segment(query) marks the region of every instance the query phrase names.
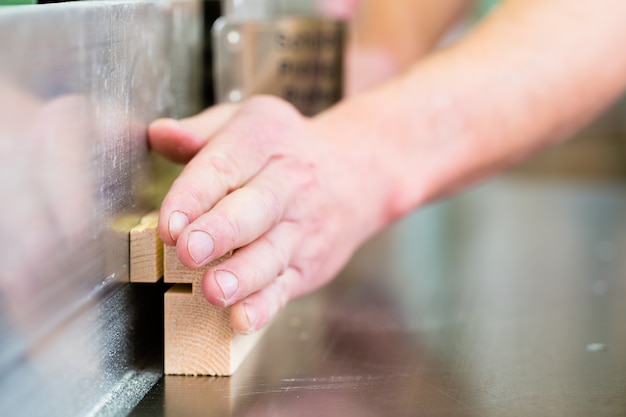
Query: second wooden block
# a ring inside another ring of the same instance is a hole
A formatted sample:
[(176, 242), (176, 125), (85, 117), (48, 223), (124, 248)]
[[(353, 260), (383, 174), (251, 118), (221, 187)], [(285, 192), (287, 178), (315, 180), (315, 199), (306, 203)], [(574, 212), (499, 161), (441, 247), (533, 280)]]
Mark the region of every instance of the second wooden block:
[(188, 269), (178, 259), (175, 248), (165, 246), (165, 282), (177, 284), (166, 292), (164, 304), (165, 321), (164, 325), (165, 339), (165, 361), (164, 366), (166, 374), (193, 375), (216, 375), (223, 376), (232, 375), (261, 336), (262, 331), (251, 335), (236, 334), (232, 329), (230, 322), (230, 309), (212, 306), (204, 297), (202, 291), (202, 280), (206, 268), (198, 269)]

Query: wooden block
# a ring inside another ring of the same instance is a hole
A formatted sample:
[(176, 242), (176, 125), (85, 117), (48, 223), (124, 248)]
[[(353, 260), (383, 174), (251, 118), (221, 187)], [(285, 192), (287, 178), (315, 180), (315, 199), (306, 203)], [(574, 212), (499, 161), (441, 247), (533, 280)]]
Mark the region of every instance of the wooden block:
[[(233, 332), (230, 322), (230, 309), (214, 307), (204, 298), (202, 291), (202, 279), (206, 268), (198, 269), (190, 269), (181, 264), (177, 257), (175, 248), (165, 246), (165, 282), (177, 284), (165, 293), (164, 308), (165, 322), (164, 326), (165, 346), (164, 344), (165, 356), (164, 370), (167, 375), (210, 375), (225, 376), (232, 375), (262, 335), (262, 331), (251, 335), (243, 335)], [(223, 258), (211, 264), (222, 262)]]
[(158, 219), (158, 211), (155, 210), (143, 216), (139, 224), (131, 229), (130, 234), (130, 282), (152, 283), (157, 282), (163, 275), (163, 243), (157, 231)]

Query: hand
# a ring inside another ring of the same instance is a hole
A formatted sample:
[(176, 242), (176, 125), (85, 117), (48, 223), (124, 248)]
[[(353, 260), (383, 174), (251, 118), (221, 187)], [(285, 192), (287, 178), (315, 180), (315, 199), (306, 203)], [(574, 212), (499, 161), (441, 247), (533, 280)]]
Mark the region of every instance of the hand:
[(264, 326), (289, 300), (307, 293), (329, 281), (347, 261), (357, 246), (381, 225), (375, 220), (376, 201), (371, 194), (377, 187), (367, 178), (377, 174), (360, 158), (361, 152), (331, 134), (332, 130), (302, 116), (292, 106), (277, 98), (256, 96), (240, 106), (217, 106), (189, 119), (178, 122), (170, 119), (157, 120), (149, 128), (150, 145), (157, 151), (178, 162), (189, 162), (164, 199), (160, 214), (159, 233), (167, 245), (176, 245), (180, 261), (188, 267), (199, 268), (235, 249), (232, 257), (208, 269), (204, 276), (203, 291), (208, 301), (217, 306), (231, 306), (231, 320), (234, 330), (250, 333)]

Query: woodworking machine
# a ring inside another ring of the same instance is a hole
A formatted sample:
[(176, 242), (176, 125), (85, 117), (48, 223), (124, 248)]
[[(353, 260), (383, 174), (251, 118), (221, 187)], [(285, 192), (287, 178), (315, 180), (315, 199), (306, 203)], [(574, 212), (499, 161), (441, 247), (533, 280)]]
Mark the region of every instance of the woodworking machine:
[(291, 101), (305, 114), (312, 114), (337, 101), (341, 94), (342, 23), (320, 18), (313, 1), (227, 1), (166, 0), (160, 1), (94, 1), (0, 7), (0, 157), (2, 161), (0, 243), (0, 415), (18, 416), (116, 415), (128, 413), (162, 375), (163, 284), (129, 285), (129, 231), (148, 210), (157, 206), (175, 169), (149, 153), (146, 138), (146, 123), (163, 116), (178, 118), (191, 115), (216, 100), (238, 102), (255, 93), (277, 94)]
[[(320, 15), (313, 0), (141, 0), (69, 2), (0, 7), (0, 392), (0, 416), (304, 416), (515, 416), (626, 415), (626, 188), (623, 184), (626, 102), (613, 109), (612, 116), (581, 134), (593, 139), (560, 146), (552, 152), (566, 159), (544, 159), (445, 202), (428, 206), (394, 225), (363, 247), (339, 277), (323, 290), (288, 304), (231, 378), (163, 375), (164, 283), (129, 284), (129, 232), (144, 214), (157, 206), (178, 168), (151, 154), (146, 143), (146, 124), (160, 116), (185, 117), (216, 101), (238, 102), (255, 93), (277, 94), (292, 102), (305, 114), (313, 114), (340, 98), (343, 24)], [(622, 178), (591, 177), (592, 168), (622, 173)], [(562, 170), (568, 163), (586, 168), (571, 178)], [(541, 164), (559, 172), (547, 182)], [(32, 0), (0, 0), (0, 4), (36, 2)], [(609, 140), (606, 149), (597, 144), (599, 136)]]

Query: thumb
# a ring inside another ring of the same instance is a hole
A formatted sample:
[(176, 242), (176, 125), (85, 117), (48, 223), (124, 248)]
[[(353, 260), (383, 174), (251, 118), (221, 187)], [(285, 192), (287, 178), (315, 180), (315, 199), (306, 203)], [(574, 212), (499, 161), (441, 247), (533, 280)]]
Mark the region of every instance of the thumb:
[(148, 129), (148, 138), (150, 146), (157, 152), (174, 162), (185, 163), (192, 159), (195, 155), (222, 126), (227, 123), (238, 110), (240, 106), (236, 104), (221, 104), (209, 108), (194, 116), (179, 120), (164, 118), (152, 122)]

